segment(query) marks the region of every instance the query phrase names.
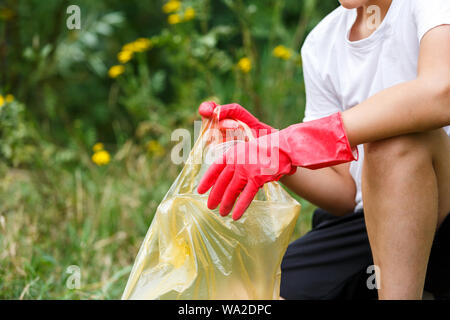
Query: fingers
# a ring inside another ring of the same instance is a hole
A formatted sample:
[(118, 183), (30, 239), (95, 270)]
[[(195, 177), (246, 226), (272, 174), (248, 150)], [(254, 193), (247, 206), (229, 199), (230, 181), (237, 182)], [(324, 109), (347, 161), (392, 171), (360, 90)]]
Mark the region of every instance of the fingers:
[(222, 172), (212, 188), (212, 189), (209, 195), (207, 205), (209, 209), (214, 210), (218, 206), (221, 201), (225, 191), (231, 180), (235, 171), (233, 166), (227, 166)]
[(238, 104), (234, 103), (232, 104), (222, 105), (220, 110), (219, 119), (232, 119), (239, 120), (243, 122), (249, 126), (252, 130), (254, 136), (257, 137), (265, 135), (272, 133), (277, 130), (268, 125), (261, 122), (253, 115), (247, 110), (243, 107)]
[(223, 119), (236, 119), (248, 124), (250, 126), (254, 123), (259, 121), (253, 116), (253, 115), (244, 108), (238, 104), (232, 103), (234, 104), (229, 104), (223, 105), (221, 106), (219, 118), (222, 120)]
[(244, 213), (249, 206), (256, 195), (259, 189), (255, 184), (250, 181), (245, 187), (240, 196), (234, 208), (232, 215), (233, 220), (237, 220), (241, 218)]
[(229, 214), (237, 198), (246, 185), (248, 180), (247, 177), (242, 176), (235, 173), (232, 180), (227, 187), (223, 195), (220, 207), (219, 212), (223, 217)]
[(219, 176), (226, 166), (225, 155), (225, 153), (222, 157), (217, 160), (211, 165), (203, 176), (198, 186), (197, 191), (199, 194), (203, 194), (207, 192), (214, 184)]
[(234, 130), (239, 129), (239, 123), (236, 121), (232, 119), (222, 119), (224, 120), (220, 120), (219, 125), (220, 128), (223, 129)]
[[(239, 120), (245, 123), (251, 128), (256, 131), (253, 133), (257, 137), (261, 135), (265, 135), (270, 133), (274, 131), (275, 129), (263, 123), (259, 122), (259, 120), (243, 107), (235, 103), (220, 106), (219, 120), (221, 121), (221, 128), (230, 129), (235, 129), (238, 127), (237, 123), (229, 122), (225, 120), (230, 119)], [(204, 117), (208, 118), (212, 117), (214, 111), (218, 106), (216, 103), (211, 101), (212, 102), (204, 102), (200, 105), (199, 110), (199, 114)], [(262, 128), (263, 132), (257, 132), (256, 130), (261, 130)]]
[(218, 105), (214, 102), (210, 101), (206, 102), (204, 102), (199, 106), (199, 110), (198, 110), (200, 115), (207, 118), (211, 117), (214, 110), (217, 106)]
[[(232, 103), (234, 104), (229, 104), (221, 106), (219, 117), (220, 117), (220, 120), (229, 119), (233, 119), (240, 120), (244, 122), (254, 118), (250, 113), (238, 104)], [(207, 118), (212, 117), (214, 109), (218, 106), (215, 102), (208, 101), (204, 102), (200, 105), (198, 110), (200, 115)]]

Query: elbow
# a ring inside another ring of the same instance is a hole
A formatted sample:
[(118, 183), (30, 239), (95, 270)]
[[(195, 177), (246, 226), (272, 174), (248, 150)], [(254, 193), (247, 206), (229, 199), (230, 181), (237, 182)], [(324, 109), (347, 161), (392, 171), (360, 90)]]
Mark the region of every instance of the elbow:
[(444, 98), (444, 112), (446, 121), (446, 125), (450, 125), (450, 76), (446, 83), (445, 89), (442, 92), (442, 94)]
[(427, 112), (431, 112), (435, 115), (433, 118), (433, 123), (432, 127), (436, 128), (445, 126), (450, 125), (450, 77), (438, 77), (440, 78), (435, 78), (430, 81), (430, 79), (426, 79), (425, 86), (422, 88), (427, 88), (429, 104), (430, 107)]
[(336, 216), (343, 216), (354, 211), (356, 205), (355, 198), (356, 191), (354, 182), (352, 180), (352, 187), (345, 191), (344, 192), (344, 188), (334, 195), (329, 194), (327, 199), (321, 203), (313, 203), (319, 207), (331, 213)]
[(437, 102), (438, 106), (438, 112), (440, 116), (439, 117), (442, 121), (442, 126), (450, 125), (450, 76), (448, 78), (438, 83), (434, 91), (433, 99)]
[(353, 212), (355, 208), (356, 204), (354, 200), (355, 199), (348, 200), (350, 201), (336, 205), (336, 203), (331, 206), (328, 208), (322, 208), (333, 214), (334, 216), (341, 217), (348, 214)]

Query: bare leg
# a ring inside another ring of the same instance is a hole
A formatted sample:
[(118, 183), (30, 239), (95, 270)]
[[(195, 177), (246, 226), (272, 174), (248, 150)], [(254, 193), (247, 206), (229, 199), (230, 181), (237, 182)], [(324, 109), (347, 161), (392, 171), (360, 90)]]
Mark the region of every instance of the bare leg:
[(372, 143), (365, 145), (365, 155), (362, 184), (366, 224), (375, 264), (380, 268), (380, 284), (379, 295), (380, 299), (421, 299), (429, 254), (436, 229), (450, 210), (450, 140), (442, 129), (441, 129), (424, 133), (401, 136)]

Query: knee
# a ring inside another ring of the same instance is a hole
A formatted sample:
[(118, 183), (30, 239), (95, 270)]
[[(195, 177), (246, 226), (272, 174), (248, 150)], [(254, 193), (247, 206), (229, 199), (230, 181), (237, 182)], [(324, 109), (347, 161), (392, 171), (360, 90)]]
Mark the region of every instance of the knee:
[(369, 143), (364, 146), (365, 166), (371, 168), (379, 168), (386, 172), (391, 168), (397, 164), (401, 165), (410, 164), (417, 164), (419, 165), (425, 161), (432, 161), (432, 145), (433, 135), (430, 133), (419, 133), (417, 134), (409, 134)]

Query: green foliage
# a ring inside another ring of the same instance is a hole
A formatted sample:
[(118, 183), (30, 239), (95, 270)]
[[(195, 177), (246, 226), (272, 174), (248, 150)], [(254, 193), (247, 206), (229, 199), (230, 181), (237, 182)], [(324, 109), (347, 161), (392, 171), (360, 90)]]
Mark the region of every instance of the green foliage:
[(24, 115), (24, 105), (14, 101), (13, 101), (0, 107), (0, 137), (1, 141), (0, 148), (0, 161), (7, 163), (10, 167), (16, 167), (21, 165), (33, 163), (33, 159), (36, 154), (36, 146), (37, 142), (35, 138), (35, 132), (31, 127), (27, 125)]
[[(284, 127), (303, 119), (305, 99), (299, 50), (307, 34), (324, 16), (338, 5), (337, 1), (299, 0), (182, 0), (178, 12), (164, 13), (162, 8), (166, 1), (78, 0), (19, 1), (5, 0), (0, 3), (0, 94), (12, 93), (15, 99), (0, 108), (0, 298), (100, 298), (119, 298), (135, 256), (157, 206), (180, 168), (170, 163), (170, 134), (174, 129), (183, 127), (193, 131), (192, 121), (199, 119), (197, 108), (202, 101), (213, 99), (220, 103), (238, 102), (274, 127)], [(130, 60), (120, 64), (118, 55), (126, 45), (142, 37), (152, 44), (143, 50), (134, 51)], [(67, 30), (67, 7), (73, 3), (81, 8), (81, 30)], [(66, 268), (72, 264), (80, 266), (82, 287), (78, 290), (68, 289)], [(92, 159), (92, 146), (101, 141), (111, 158), (107, 165), (97, 166)], [(301, 199), (303, 210), (295, 236), (307, 232), (312, 206)], [(122, 65), (125, 71), (112, 79), (108, 74), (113, 65)], [(275, 56), (273, 50), (281, 44), (287, 53), (286, 59)], [(179, 14), (180, 23), (168, 23), (170, 14)], [(239, 60), (249, 58), (248, 70), (241, 69)], [(195, 16), (187, 19), (188, 8), (194, 9)]]

